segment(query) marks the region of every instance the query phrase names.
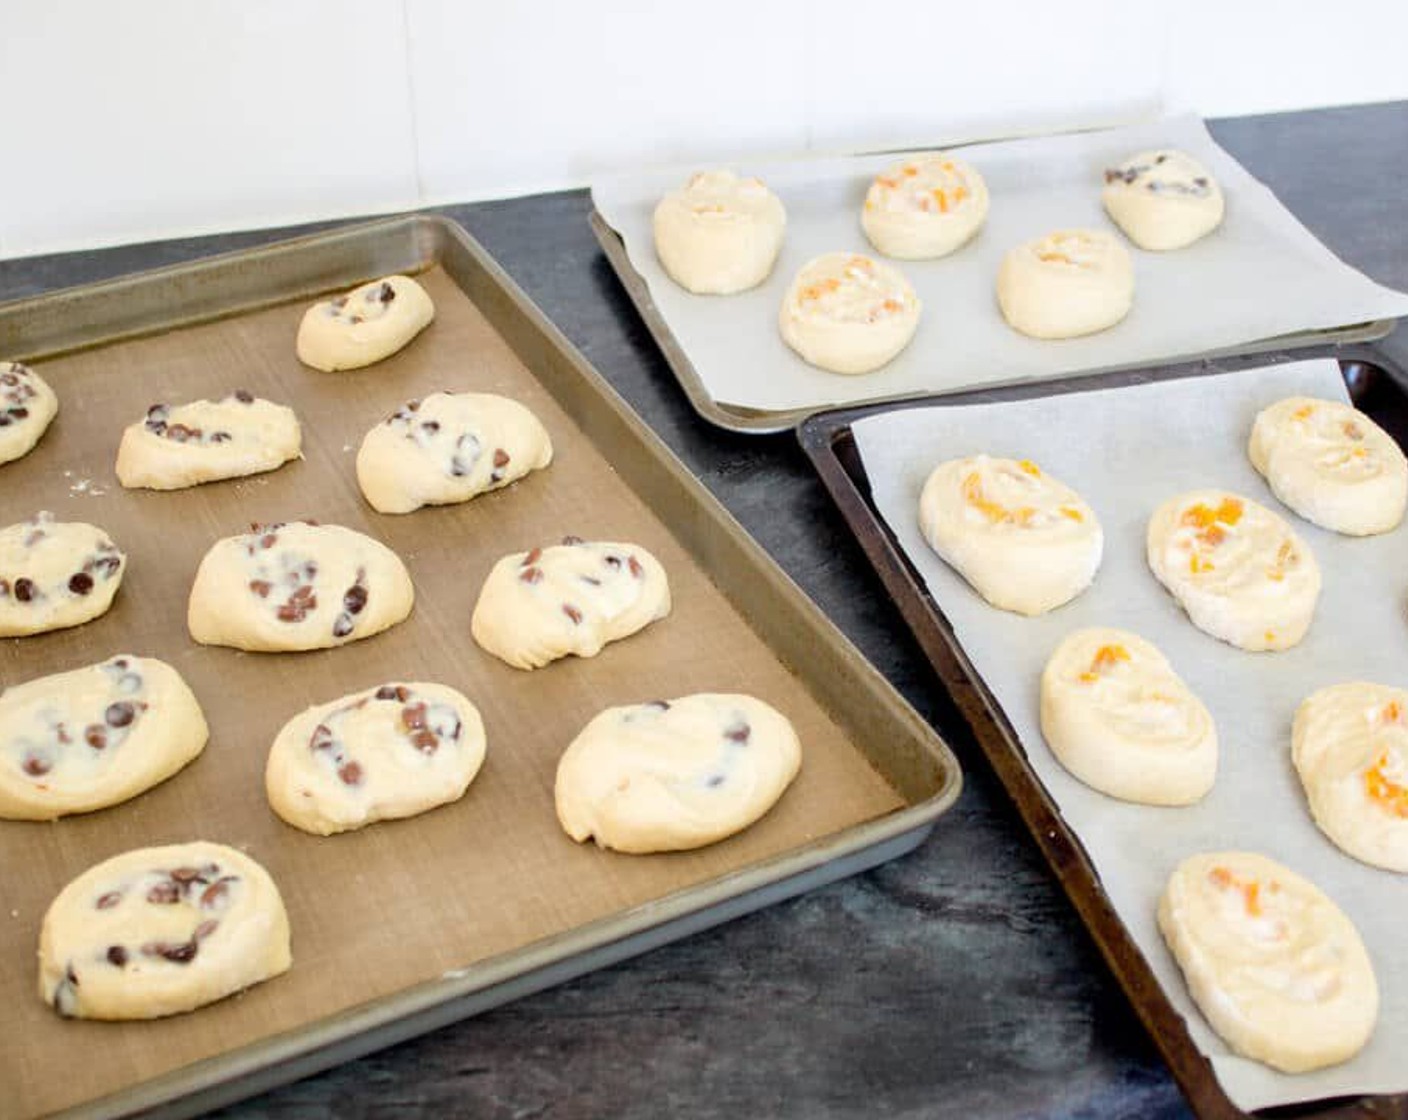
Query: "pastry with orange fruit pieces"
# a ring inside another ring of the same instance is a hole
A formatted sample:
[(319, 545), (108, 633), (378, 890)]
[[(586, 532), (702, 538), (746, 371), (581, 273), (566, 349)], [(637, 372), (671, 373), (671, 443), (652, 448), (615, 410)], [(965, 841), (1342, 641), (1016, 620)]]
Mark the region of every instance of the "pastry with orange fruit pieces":
[(1295, 715), (1292, 732), (1292, 760), (1302, 782), (1313, 819), (1330, 840), (1349, 855), (1365, 863), (1396, 872), (1408, 873), (1408, 691), (1369, 682), (1350, 682), (1322, 688), (1303, 701)]
[(1184, 152), (1169, 149), (1138, 152), (1116, 167), (1105, 170), (1102, 202), (1107, 212), (1135, 244), (1148, 251), (1168, 251), (1183, 248), (1203, 238), (1221, 223), (1226, 205), (1219, 185), (1202, 164)]
[(1250, 852), (1205, 852), (1188, 857), (1173, 872), (1160, 899), (1157, 914), (1159, 928), (1187, 982), (1191, 996), (1208, 1023), (1234, 1052), (1287, 1073), (1300, 1073), (1342, 1063), (1357, 1054), (1369, 1040), (1378, 1018), (1379, 993), (1371, 959), (1352, 920), (1317, 886), (1272, 859)]
[(1293, 396), (1264, 408), (1254, 420), (1248, 447), (1250, 462), (1266, 479), (1276, 497), (1304, 519), (1344, 535), (1363, 536), (1387, 532), (1401, 523), (1408, 498), (1408, 459), (1393, 438), (1366, 415), (1345, 402)]
[(918, 326), (922, 302), (900, 271), (862, 255), (835, 251), (811, 260), (797, 274), (784, 298), (778, 319), (784, 341), (811, 365), (839, 374), (865, 374), (881, 368), (899, 354), (910, 342)]
[(1248, 651), (1285, 650), (1297, 644), (1309, 629), (1321, 586), (1321, 573), (1312, 551), (1283, 518), (1261, 505), (1224, 490), (1200, 490), (1182, 494), (1163, 503), (1150, 519), (1147, 534), (1147, 560), (1155, 576), (1182, 606), (1195, 626), (1216, 638)]
[(1104, 627), (1082, 629), (1066, 637), (1051, 655), (1041, 676), (1040, 717), (1042, 731), (1054, 755), (1071, 774), (1093, 789), (1122, 800), (1150, 805), (1179, 806), (1197, 803), (1212, 787), (1217, 771), (1218, 739), (1212, 716), (1156, 646), (1132, 632)]
[(1128, 250), (1111, 234), (1101, 230), (1073, 229), (1054, 231), (1013, 248), (1002, 259), (995, 288), (1000, 309), (1009, 325), (1024, 335), (1040, 339), (1060, 339), (1082, 336), (1106, 330), (1123, 320), (1132, 307), (1134, 291), (1133, 263)]
[(1044, 472), (1033, 462), (979, 455), (941, 462), (924, 484), (919, 503), (919, 527), (930, 547), (994, 607), (1029, 616), (1040, 615), (1066, 603), (1091, 584), (1103, 555), (1103, 531), (1093, 509), (1072, 489)]
[(782, 245), (787, 217), (781, 200), (758, 178), (741, 178), (727, 169), (697, 173), (681, 188), (667, 193), (658, 203), (653, 214), (653, 231), (657, 256), (669, 276), (684, 289), (697, 294), (731, 295), (754, 287), (769, 276)]
[(862, 212), (862, 226), (873, 247), (887, 257), (909, 260), (936, 259), (950, 254), (971, 240), (985, 222), (989, 207), (989, 194), (982, 176), (969, 164), (940, 152), (913, 155), (889, 165), (869, 186)]

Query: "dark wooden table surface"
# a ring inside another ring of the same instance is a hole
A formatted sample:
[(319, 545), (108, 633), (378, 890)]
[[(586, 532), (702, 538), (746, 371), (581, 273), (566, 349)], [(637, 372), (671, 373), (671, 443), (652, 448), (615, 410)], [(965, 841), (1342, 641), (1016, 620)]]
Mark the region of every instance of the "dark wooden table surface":
[[(1186, 1115), (1178, 1091), (907, 632), (790, 436), (742, 437), (714, 430), (694, 415), (589, 232), (585, 191), (443, 208), (472, 232), (708, 487), (952, 744), (965, 767), (966, 790), (927, 843), (906, 859), (227, 1109), (228, 1120), (318, 1115), (371, 1116), (786, 1118), (935, 1117), (1165, 1117)], [(1212, 122), (1215, 137), (1342, 258), (1382, 283), (1408, 291), (1408, 102)], [(304, 229), (263, 231), (0, 262), (0, 301), (286, 237)], [(1402, 331), (1378, 345), (1408, 366), (1408, 337)]]

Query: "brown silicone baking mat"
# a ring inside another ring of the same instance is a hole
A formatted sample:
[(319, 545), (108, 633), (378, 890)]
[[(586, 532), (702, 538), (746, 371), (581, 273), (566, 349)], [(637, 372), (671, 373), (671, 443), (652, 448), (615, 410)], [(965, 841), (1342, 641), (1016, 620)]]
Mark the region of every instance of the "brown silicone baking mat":
[[(61, 413), (35, 452), (0, 471), (0, 525), (43, 511), (101, 525), (130, 556), (125, 582), (109, 615), (79, 628), (0, 643), (0, 686), (128, 652), (165, 659), (184, 674), (212, 727), (205, 753), (170, 781), (122, 806), (52, 823), (0, 822), (0, 1080), (5, 1115), (27, 1117), (82, 1107), (109, 1115), (185, 1097), (191, 1107), (237, 1096), (189, 1098), (197, 1092), (471, 991), (481, 966), (487, 982), (604, 945), (670, 917), (710, 908), (799, 870), (837, 859), (836, 876), (877, 861), (887, 842), (916, 843), (957, 793), (958, 771), (946, 748), (703, 493), (458, 227), (428, 219), (407, 219), (0, 310), (0, 351), (29, 358), (60, 395)], [(292, 920), (294, 968), (282, 977), (189, 1015), (142, 1024), (63, 1021), (37, 996), (34, 958), (42, 915), (57, 890), (89, 865), (130, 848), (200, 838), (232, 844), (261, 862), (279, 883)], [(602, 707), (700, 691), (750, 691), (789, 715), (805, 747), (802, 773), (775, 809), (745, 834), (693, 853), (631, 858), (572, 843), (557, 825), (551, 794), (557, 757), (576, 732)], [(263, 798), (264, 757), (280, 725), (304, 707), (388, 680), (439, 680), (465, 692), (482, 711), (490, 744), (484, 768), (462, 801), (417, 818), (323, 839), (303, 834), (276, 819)], [(348, 526), (388, 543), (408, 564), (417, 592), (413, 615), (391, 631), (334, 651), (253, 655), (194, 644), (184, 627), (187, 596), (198, 561), (214, 541), (258, 523), (301, 518)], [(502, 554), (556, 541), (565, 534), (643, 544), (666, 566), (675, 602), (669, 618), (587, 660), (570, 658), (533, 673), (511, 669), (477, 648), (468, 618), (485, 575)], [(556, 448), (552, 466), (492, 495), (398, 517), (378, 515), (361, 501), (352, 466), (362, 435), (406, 400), (439, 389), (490, 391), (519, 398), (545, 422)], [(112, 472), (120, 432), (152, 403), (220, 396), (238, 387), (293, 406), (303, 422), (304, 458), (270, 474), (167, 493), (122, 490)], [(417, 264), (438, 311), (434, 324), (400, 354), (358, 373), (319, 374), (296, 361), (292, 339), (311, 294)], [(175, 316), (213, 320), (154, 333), (166, 297)], [(818, 698), (855, 707), (852, 715), (832, 715)], [(730, 585), (752, 577), (752, 602)]]
[[(932, 664), (955, 699), (984, 754), (1161, 1053), (1196, 1115), (1213, 1120), (1232, 1120), (1249, 1115), (1230, 1101), (1113, 905), (1082, 842), (1040, 780), (1009, 719), (976, 669), (946, 616), (874, 504), (869, 479), (853, 439), (852, 426), (867, 415), (934, 404), (933, 399), (820, 413), (804, 422), (798, 432), (803, 447)], [(1337, 358), (1351, 399), (1404, 445), (1408, 447), (1408, 396), (1402, 371), (1391, 373), (1386, 358), (1365, 346), (1339, 346), (1310, 354)], [(1308, 356), (1301, 352), (1224, 360), (1071, 379), (1040, 386), (987, 390), (944, 397), (946, 405), (1011, 401), (1062, 392), (1135, 385), (1158, 380), (1190, 377)], [(1408, 1118), (1408, 1094), (1329, 1099), (1257, 1111), (1266, 1117)]]

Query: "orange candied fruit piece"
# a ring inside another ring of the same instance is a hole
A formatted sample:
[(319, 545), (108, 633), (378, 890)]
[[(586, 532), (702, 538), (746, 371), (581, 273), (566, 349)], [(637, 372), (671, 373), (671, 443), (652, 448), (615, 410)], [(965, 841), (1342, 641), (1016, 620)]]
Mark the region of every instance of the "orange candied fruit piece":
[(902, 174), (907, 177), (912, 177), (918, 174), (918, 169), (913, 165), (905, 165), (902, 170)]
[(1084, 519), (1082, 513), (1076, 508), (1069, 506), (1061, 506), (1059, 512), (1064, 516), (1076, 522), (1083, 522)]
[(949, 200), (947, 194), (943, 188), (934, 188), (931, 193), (938, 205), (941, 213), (947, 213), (949, 209)]
[(1292, 419), (1302, 421), (1308, 419), (1314, 410), (1314, 406), (1307, 404), (1295, 410), (1292, 414)]
[(1244, 881), (1224, 867), (1215, 867), (1209, 873), (1209, 880), (1220, 890), (1236, 889), (1241, 892), (1245, 909), (1250, 916), (1259, 917), (1262, 912), (1260, 900), (1260, 883), (1256, 880)]
[(1129, 662), (1131, 658), (1129, 652), (1122, 644), (1102, 645), (1097, 651), (1093, 659), (1089, 670), (1080, 674), (1079, 679), (1088, 683), (1093, 682), (1105, 673), (1111, 670), (1120, 662)]
[(1373, 766), (1364, 772), (1365, 792), (1369, 799), (1379, 804), (1392, 814), (1401, 818), (1408, 819), (1408, 788), (1389, 778), (1385, 772), (1389, 762), (1387, 751), (1380, 753)]
[(1209, 561), (1194, 553), (1190, 558), (1190, 573), (1197, 574), (1215, 570), (1214, 565)]
[(1041, 470), (1035, 463), (1027, 459), (1018, 460), (1018, 467), (1025, 473), (1034, 477), (1041, 477)]
[(1038, 259), (1044, 262), (1057, 262), (1065, 264), (1072, 264), (1073, 262), (1070, 257), (1061, 252), (1052, 250), (1038, 254)]
[(1382, 723), (1397, 723), (1403, 721), (1404, 713), (1403, 705), (1397, 700), (1391, 700), (1381, 709), (1378, 720)]

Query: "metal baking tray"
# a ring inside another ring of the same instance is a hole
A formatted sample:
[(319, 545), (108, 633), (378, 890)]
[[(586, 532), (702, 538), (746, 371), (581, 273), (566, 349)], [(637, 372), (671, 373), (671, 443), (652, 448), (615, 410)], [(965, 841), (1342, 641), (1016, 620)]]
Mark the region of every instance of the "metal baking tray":
[[(1207, 1120), (1233, 1120), (1250, 1116), (1229, 1100), (1112, 905), (1081, 842), (1039, 780), (1006, 715), (974, 668), (946, 618), (872, 502), (868, 477), (855, 445), (851, 426), (863, 417), (900, 408), (933, 405), (933, 397), (897, 403), (879, 403), (816, 414), (801, 424), (797, 435), (805, 452), (963, 716), (987, 760), (1135, 1010), (1196, 1115)], [(1189, 377), (1324, 355), (1337, 359), (1354, 403), (1408, 448), (1408, 376), (1370, 346), (1338, 345), (1314, 350), (1194, 362), (1148, 370), (1069, 378), (1049, 383), (945, 395), (944, 404), (975, 404)], [(1253, 1115), (1338, 1120), (1408, 1118), (1408, 1094), (1327, 1100), (1262, 1110)]]
[[(765, 434), (791, 430), (822, 409), (760, 410), (733, 405), (713, 399), (688, 356), (659, 311), (642, 276), (631, 263), (622, 238), (594, 207), (589, 216), (590, 225), (605, 255), (656, 342), (694, 410), (706, 420), (724, 429), (751, 434)], [(1372, 341), (1385, 337), (1395, 328), (1396, 320), (1386, 319), (1328, 329), (1308, 330), (1216, 351), (1172, 356), (1169, 364), (1253, 354), (1271, 354), (1287, 350)], [(901, 401), (933, 399), (933, 392), (878, 398), (861, 407), (885, 407)], [(958, 395), (971, 400), (967, 390), (945, 395), (946, 400)], [(1097, 375), (1111, 371), (1096, 369), (1089, 372)]]
[[(344, 229), (0, 306), (0, 353), (47, 371), (61, 398), (61, 414), (36, 450), (0, 474), (0, 523), (16, 520), (37, 503), (111, 528), (131, 564), (111, 614), (77, 629), (0, 643), (0, 685), (95, 661), (125, 647), (167, 658), (187, 676), (211, 719), (212, 743), (188, 769), (124, 806), (48, 824), (0, 821), (0, 991), (5, 992), (0, 1070), (7, 1116), (190, 1116), (416, 1035), (886, 861), (919, 845), (960, 792), (961, 774), (950, 749), (770, 559), (465, 231), (440, 217), (410, 216)], [(104, 1024), (60, 1021), (33, 994), (33, 955), (44, 906), (74, 873), (116, 851), (196, 834), (245, 846), (282, 884), (294, 931), (293, 971), (193, 1014), (148, 1023)], [(703, 673), (741, 690), (755, 681), (785, 697), (804, 732), (803, 776), (756, 827), (706, 850), (655, 857), (623, 857), (570, 843), (552, 815), (551, 774), (568, 733), (605, 705), (699, 690)], [(485, 769), (462, 801), (423, 816), (325, 839), (302, 835), (272, 817), (258, 779), (273, 731), (304, 704), (439, 665), (483, 710), (491, 737)], [(185, 591), (202, 548), (250, 522), (320, 515), (382, 538), (408, 560), (418, 593), (411, 619), (383, 635), (330, 652), (258, 656), (195, 646), (183, 631)], [(668, 566), (677, 604), (671, 617), (601, 654), (526, 674), (495, 663), (468, 639), (469, 608), (492, 561), (569, 516), (556, 532), (598, 535), (619, 519)], [(476, 501), (390, 519), (368, 511), (350, 480), (355, 438), (405, 399), (439, 387), (490, 389), (525, 398), (547, 423), (558, 452), (551, 468)], [(305, 459), (270, 475), (167, 494), (120, 490), (110, 472), (118, 435), (162, 391), (172, 400), (208, 394), (228, 376), (295, 406), (303, 420)], [(391, 272), (418, 273), (436, 296), (437, 321), (402, 353), (362, 373), (329, 375), (303, 369), (293, 356), (293, 328), (312, 297)]]

